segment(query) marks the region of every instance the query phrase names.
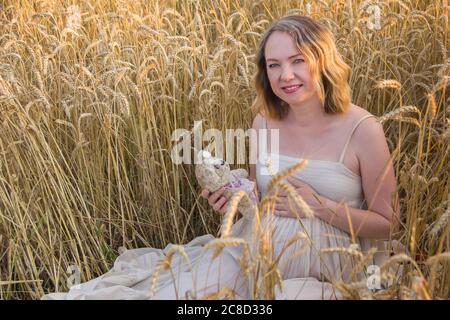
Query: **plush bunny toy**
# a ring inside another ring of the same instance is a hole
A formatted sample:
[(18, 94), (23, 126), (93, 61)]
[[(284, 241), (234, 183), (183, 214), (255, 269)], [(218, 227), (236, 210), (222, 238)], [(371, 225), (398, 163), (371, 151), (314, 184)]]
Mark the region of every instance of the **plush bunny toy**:
[[(243, 189), (247, 193), (248, 197), (243, 197), (238, 206), (238, 211), (242, 214), (245, 219), (251, 220), (257, 200), (254, 189), (255, 183), (247, 179), (248, 175), (247, 171), (243, 169), (230, 170), (229, 165), (224, 160), (213, 157), (208, 151), (201, 150), (198, 154), (199, 163), (196, 164), (195, 171), (196, 177), (201, 187), (210, 191), (210, 192), (214, 192), (225, 186), (226, 189), (224, 195), (229, 201), (235, 193)], [(230, 200), (227, 205), (230, 206)]]

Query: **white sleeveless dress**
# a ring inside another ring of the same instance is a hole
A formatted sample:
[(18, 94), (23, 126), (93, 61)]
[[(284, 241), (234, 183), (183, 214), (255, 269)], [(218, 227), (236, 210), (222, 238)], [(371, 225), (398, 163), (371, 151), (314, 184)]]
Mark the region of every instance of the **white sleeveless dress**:
[[(234, 288), (237, 299), (250, 299), (250, 281), (242, 272), (239, 263), (242, 251), (240, 247), (226, 247), (218, 258), (211, 260), (212, 250), (204, 250), (203, 246), (215, 238), (208, 234), (196, 238), (183, 246), (190, 261), (190, 265), (182, 256), (175, 254), (172, 261), (171, 269), (160, 272), (154, 293), (150, 296), (151, 278), (157, 264), (168, 252), (173, 245), (169, 244), (165, 249), (147, 248), (128, 250), (117, 258), (112, 269), (102, 276), (72, 287), (67, 293), (52, 293), (45, 295), (42, 299), (183, 299), (200, 298), (207, 294), (217, 292), (224, 287)], [(272, 237), (275, 254), (279, 253), (287, 240), (300, 231), (309, 233), (314, 247), (307, 247), (298, 256), (298, 251), (303, 242), (299, 240), (289, 247), (280, 260), (279, 269), (283, 279), (283, 288), (276, 289), (276, 299), (339, 299), (341, 296), (331, 283), (340, 279), (347, 280), (352, 264), (347, 255), (336, 253), (319, 253), (321, 248), (349, 247), (351, 240), (349, 234), (317, 218), (302, 220), (303, 225), (296, 219), (271, 215), (262, 222), (267, 223), (270, 218), (274, 228)], [(360, 177), (344, 166), (343, 159), (352, 134), (361, 121), (373, 115), (367, 115), (358, 122), (350, 133), (338, 161), (308, 160), (307, 166), (293, 175), (308, 184), (321, 195), (338, 202), (344, 201), (351, 207), (366, 209)], [(257, 184), (262, 196), (266, 194), (270, 176), (260, 174), (261, 165), (257, 163)], [(267, 153), (269, 157), (279, 157), (279, 171), (294, 165), (301, 159)], [(248, 231), (248, 223), (242, 218), (233, 225), (232, 233), (236, 236)], [(366, 239), (357, 238), (358, 243), (363, 251), (376, 244)], [(377, 257), (385, 260), (386, 254)]]
[[(330, 253), (319, 254), (321, 249), (343, 247), (348, 248), (352, 243), (351, 235), (318, 218), (306, 219), (301, 219), (302, 224), (296, 219), (271, 215), (271, 222), (274, 227), (272, 238), (276, 256), (288, 239), (298, 232), (306, 232), (310, 238), (313, 245), (302, 249), (301, 254), (294, 259), (289, 258), (301, 249), (303, 242), (298, 240), (286, 250), (279, 264), (279, 268), (284, 279), (284, 292), (279, 293), (278, 298), (297, 299), (333, 299), (342, 297), (333, 287), (331, 283), (339, 280), (350, 281), (350, 273), (354, 264), (348, 254)], [(293, 176), (305, 182), (321, 195), (337, 202), (345, 202), (348, 206), (366, 210), (367, 206), (362, 188), (361, 177), (350, 170), (343, 163), (346, 151), (353, 133), (362, 121), (375, 115), (366, 115), (357, 122), (348, 136), (338, 161), (319, 160), (309, 159), (306, 166), (297, 172)], [(356, 242), (364, 253), (372, 247), (377, 247), (379, 251), (369, 263), (378, 266), (388, 258), (385, 241), (379, 241), (357, 238)], [(280, 154), (274, 154), (269, 152), (265, 154), (265, 159), (270, 159), (272, 163), (278, 161), (278, 168), (273, 174), (292, 166), (303, 159)], [(261, 175), (261, 163), (258, 160), (256, 168), (257, 183), (262, 197), (266, 196), (268, 183), (273, 175)], [(267, 123), (264, 118), (264, 128), (267, 129)], [(357, 278), (361, 280), (361, 273)]]

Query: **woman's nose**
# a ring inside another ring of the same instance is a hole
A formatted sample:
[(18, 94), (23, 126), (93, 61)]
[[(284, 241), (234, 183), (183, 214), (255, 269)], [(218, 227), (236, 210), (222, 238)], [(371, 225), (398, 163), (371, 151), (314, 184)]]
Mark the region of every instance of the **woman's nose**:
[(281, 78), (282, 81), (286, 81), (286, 82), (293, 79), (294, 78), (294, 74), (292, 69), (290, 67), (286, 67), (282, 69)]

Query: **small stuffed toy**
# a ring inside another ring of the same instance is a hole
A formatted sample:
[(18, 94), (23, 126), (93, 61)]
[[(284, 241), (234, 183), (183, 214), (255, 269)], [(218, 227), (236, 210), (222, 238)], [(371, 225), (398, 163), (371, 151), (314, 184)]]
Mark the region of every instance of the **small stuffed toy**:
[[(210, 192), (214, 192), (225, 186), (226, 189), (224, 195), (229, 201), (235, 193), (243, 189), (247, 193), (248, 197), (243, 197), (239, 203), (238, 207), (238, 211), (242, 214), (245, 219), (250, 220), (252, 219), (257, 201), (255, 190), (255, 183), (247, 179), (248, 175), (247, 171), (243, 169), (230, 170), (229, 166), (224, 160), (214, 157), (207, 151), (201, 150), (198, 154), (199, 163), (196, 164), (195, 171), (196, 177), (201, 187), (210, 191)], [(230, 206), (230, 200), (227, 205)]]

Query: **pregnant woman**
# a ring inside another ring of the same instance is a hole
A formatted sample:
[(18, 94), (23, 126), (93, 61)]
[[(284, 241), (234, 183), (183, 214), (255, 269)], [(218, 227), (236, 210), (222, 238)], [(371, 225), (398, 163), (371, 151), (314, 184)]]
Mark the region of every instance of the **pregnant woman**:
[[(276, 293), (276, 299), (335, 299), (341, 296), (330, 283), (339, 280), (348, 280), (353, 266), (351, 256), (337, 252), (324, 252), (323, 249), (354, 246), (364, 251), (374, 246), (384, 249), (384, 242), (398, 223), (398, 202), (391, 199), (396, 190), (396, 181), (384, 133), (375, 116), (350, 102), (349, 70), (337, 51), (330, 31), (309, 17), (287, 16), (273, 23), (263, 36), (257, 54), (257, 73), (255, 79), (257, 97), (254, 104), (257, 114), (253, 122), (253, 129), (277, 129), (279, 133), (278, 148), (274, 148), (266, 137), (258, 135), (258, 139), (267, 140), (267, 144), (259, 151), (252, 142), (250, 156), (269, 161), (258, 161), (250, 166), (250, 178), (256, 182), (261, 196), (266, 194), (270, 175), (294, 165), (301, 159), (308, 159), (307, 166), (287, 179), (314, 212), (314, 218), (306, 218), (302, 212), (291, 212), (286, 195), (281, 192), (273, 214), (264, 217), (263, 224), (270, 222), (273, 228), (273, 246), (276, 255), (280, 252), (287, 240), (299, 232), (307, 234), (312, 244), (300, 251), (304, 239), (295, 242), (284, 253), (278, 265), (283, 281), (283, 290)], [(240, 266), (241, 247), (226, 247), (217, 259), (212, 259), (213, 251), (204, 251), (204, 246), (215, 238), (211, 235), (202, 235), (183, 246), (185, 256), (177, 253), (173, 256), (170, 269), (158, 270), (157, 282), (151, 282), (158, 268), (158, 262), (177, 247), (170, 243), (165, 249), (147, 248), (129, 250), (119, 256), (109, 272), (97, 278), (71, 288), (69, 292), (47, 294), (42, 299), (183, 299), (200, 298), (229, 287), (238, 299), (252, 298), (249, 283)], [(216, 211), (223, 213), (227, 201), (222, 195), (223, 189), (211, 194), (203, 189), (202, 195)], [(248, 231), (248, 224), (241, 218), (233, 227), (233, 234), (238, 235)], [(387, 255), (382, 251), (373, 258), (373, 264), (378, 264)]]
[[(314, 211), (315, 218), (309, 219), (300, 213), (301, 223), (289, 208), (286, 195), (282, 193), (275, 207), (274, 216), (269, 216), (273, 230), (273, 243), (276, 256), (288, 240), (298, 232), (307, 232), (312, 244), (298, 255), (303, 243), (299, 240), (290, 246), (281, 259), (279, 267), (285, 286), (283, 297), (305, 299), (336, 298), (335, 292), (327, 281), (348, 280), (353, 266), (348, 255), (336, 253), (321, 253), (321, 249), (349, 247), (352, 243), (364, 251), (372, 247), (380, 249), (371, 263), (378, 266), (387, 256), (385, 251), (387, 244), (382, 239), (388, 239), (391, 232), (398, 224), (398, 201), (391, 201), (396, 192), (396, 181), (389, 151), (382, 127), (374, 115), (350, 102), (349, 67), (345, 64), (337, 51), (330, 32), (310, 18), (301, 16), (288, 16), (274, 23), (264, 35), (257, 53), (257, 73), (255, 79), (257, 98), (254, 105), (258, 113), (253, 122), (253, 127), (258, 132), (262, 129), (277, 129), (279, 134), (278, 153), (271, 153), (270, 138), (258, 136), (265, 143), (260, 151), (253, 147), (252, 155), (264, 160), (250, 166), (250, 179), (255, 180), (262, 197), (266, 195), (268, 183), (271, 177), (261, 163), (276, 163), (279, 170), (291, 167), (304, 158), (308, 161), (306, 167), (287, 179)], [(216, 211), (223, 212), (227, 202), (220, 190), (212, 194), (205, 190), (202, 194)], [(238, 233), (249, 232), (240, 220), (234, 227)]]

